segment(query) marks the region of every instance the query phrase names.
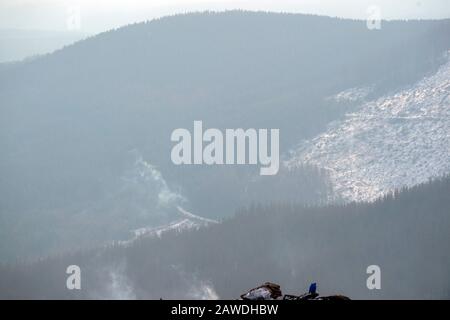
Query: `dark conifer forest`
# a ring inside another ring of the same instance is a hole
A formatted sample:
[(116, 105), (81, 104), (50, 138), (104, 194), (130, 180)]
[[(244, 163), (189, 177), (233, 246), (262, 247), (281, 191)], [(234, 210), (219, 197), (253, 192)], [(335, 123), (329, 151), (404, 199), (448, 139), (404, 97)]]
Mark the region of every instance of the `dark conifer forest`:
[[(281, 284), (286, 293), (299, 294), (306, 290), (310, 282), (318, 282), (319, 292), (327, 294), (339, 292), (352, 297), (372, 299), (439, 299), (450, 298), (449, 281), (450, 258), (448, 252), (450, 221), (450, 178), (446, 177), (409, 189), (399, 190), (372, 203), (356, 203), (319, 207), (290, 204), (255, 205), (241, 210), (219, 224), (187, 232), (168, 232), (159, 238), (141, 238), (128, 246), (114, 245), (103, 248), (45, 258), (33, 263), (3, 265), (0, 270), (0, 298), (105, 298), (171, 299), (178, 298), (238, 298), (240, 294), (260, 283), (271, 281)], [(65, 286), (65, 267), (75, 261), (83, 270), (83, 289), (79, 291), (68, 291)], [(366, 267), (375, 263), (383, 269), (382, 290), (369, 291), (366, 287)]]

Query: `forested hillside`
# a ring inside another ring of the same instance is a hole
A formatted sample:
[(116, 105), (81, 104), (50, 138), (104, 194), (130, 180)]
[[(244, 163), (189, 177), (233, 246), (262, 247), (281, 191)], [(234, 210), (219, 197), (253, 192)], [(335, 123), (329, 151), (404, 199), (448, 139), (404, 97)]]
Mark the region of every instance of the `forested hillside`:
[[(411, 84), (436, 71), (444, 61), (444, 54), (450, 47), (449, 35), (450, 20), (430, 21), (385, 21), (381, 30), (368, 30), (364, 21), (295, 14), (257, 13), (235, 11), (223, 13), (204, 13), (181, 15), (135, 24), (100, 34), (45, 56), (0, 68), (0, 195), (0, 261), (11, 261), (23, 257), (32, 258), (78, 248), (85, 248), (127, 238), (133, 229), (155, 226), (169, 222), (178, 204), (196, 214), (215, 219), (227, 217), (238, 208), (256, 202), (293, 201), (311, 204), (325, 203), (337, 197), (331, 193), (327, 173), (312, 166), (300, 166), (293, 172), (281, 172), (280, 176), (265, 179), (259, 178), (255, 168), (230, 166), (177, 167), (170, 160), (170, 133), (177, 128), (191, 128), (194, 120), (202, 120), (206, 127), (225, 128), (279, 128), (282, 154), (301, 141), (323, 132), (330, 122), (340, 118), (355, 106), (355, 101), (335, 101), (328, 98), (350, 88), (370, 88), (366, 98), (371, 99)], [(168, 195), (172, 202), (160, 205), (159, 194)]]
[[(320, 207), (307, 207), (300, 205), (274, 204), (270, 206), (254, 206), (242, 210), (233, 217), (219, 224), (183, 233), (168, 233), (159, 238), (141, 238), (128, 247), (117, 246), (48, 258), (35, 263), (3, 266), (0, 271), (0, 298), (180, 298), (236, 298), (244, 291), (266, 281), (278, 282), (287, 293), (302, 293), (310, 282), (317, 282), (320, 294), (341, 293), (354, 298), (412, 299), (450, 298), (449, 280), (450, 258), (448, 254), (450, 241), (450, 176), (409, 189), (402, 190), (371, 203), (357, 203)], [(78, 264), (82, 270), (82, 290), (68, 291), (65, 286), (65, 270), (68, 264)], [(373, 264), (381, 267), (381, 290), (369, 291), (366, 286), (366, 267)]]

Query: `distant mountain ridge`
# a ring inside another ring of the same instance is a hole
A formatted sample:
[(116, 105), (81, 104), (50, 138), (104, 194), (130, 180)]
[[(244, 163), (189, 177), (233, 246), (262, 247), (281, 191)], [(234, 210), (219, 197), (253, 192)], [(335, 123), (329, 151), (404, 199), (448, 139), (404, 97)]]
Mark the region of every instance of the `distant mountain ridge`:
[(89, 34), (87, 33), (75, 31), (56, 31), (15, 29), (0, 29), (0, 63), (18, 62), (24, 59), (35, 59), (37, 56), (51, 53), (64, 47), (65, 46), (70, 45), (89, 36)]

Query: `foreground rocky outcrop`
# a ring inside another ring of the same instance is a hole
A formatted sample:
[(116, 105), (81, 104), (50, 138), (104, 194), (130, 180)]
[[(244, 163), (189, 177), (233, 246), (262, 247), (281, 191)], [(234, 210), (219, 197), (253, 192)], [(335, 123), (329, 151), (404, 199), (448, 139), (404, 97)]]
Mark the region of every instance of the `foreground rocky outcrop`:
[(317, 286), (315, 282), (311, 284), (308, 292), (300, 295), (296, 295), (282, 294), (281, 288), (278, 284), (267, 282), (260, 286), (250, 290), (246, 293), (241, 295), (241, 299), (246, 300), (321, 300), (336, 301), (351, 300), (347, 296), (339, 295), (324, 296), (320, 296), (317, 292)]

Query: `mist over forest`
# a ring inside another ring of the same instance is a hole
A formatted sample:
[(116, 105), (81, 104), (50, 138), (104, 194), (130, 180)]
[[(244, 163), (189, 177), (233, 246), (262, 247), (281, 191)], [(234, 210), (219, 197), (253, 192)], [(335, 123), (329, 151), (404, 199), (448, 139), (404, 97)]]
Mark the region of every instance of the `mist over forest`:
[[(449, 279), (450, 258), (448, 254), (450, 236), (448, 232), (450, 224), (449, 207), (450, 178), (446, 177), (414, 188), (398, 191), (372, 203), (354, 203), (321, 207), (309, 207), (301, 205), (276, 204), (265, 206), (251, 206), (241, 210), (233, 217), (210, 227), (182, 232), (170, 232), (158, 237), (140, 238), (128, 246), (116, 245), (43, 259), (33, 264), (3, 266), (0, 270), (0, 298), (53, 299), (57, 298), (106, 299), (237, 299), (240, 294), (260, 283), (273, 281), (281, 285), (285, 293), (302, 294), (311, 282), (317, 282), (320, 294), (340, 293), (359, 299), (450, 299)], [(76, 262), (83, 271), (83, 290), (68, 291), (65, 286), (65, 266)], [(366, 268), (375, 262), (383, 269), (382, 290), (368, 291), (366, 285)]]

